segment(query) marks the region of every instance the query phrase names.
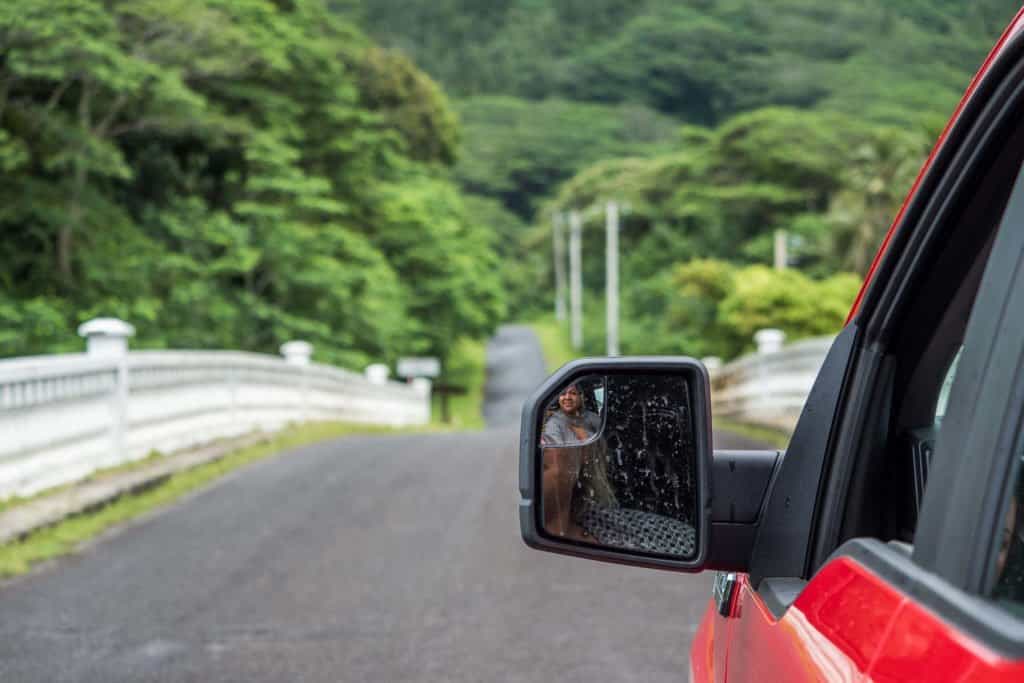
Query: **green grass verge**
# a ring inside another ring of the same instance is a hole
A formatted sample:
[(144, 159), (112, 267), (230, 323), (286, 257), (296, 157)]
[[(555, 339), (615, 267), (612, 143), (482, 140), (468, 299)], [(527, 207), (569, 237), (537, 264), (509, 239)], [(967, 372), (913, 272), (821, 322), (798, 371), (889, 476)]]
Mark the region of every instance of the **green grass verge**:
[(739, 436), (766, 443), (776, 449), (783, 450), (787, 448), (790, 438), (790, 434), (784, 431), (760, 425), (755, 425), (712, 416), (713, 429), (720, 431), (725, 431)]
[(0, 500), (0, 513), (36, 500), (40, 498), (49, 496), (72, 488), (85, 482), (96, 481), (115, 474), (137, 470), (145, 467), (162, 458), (167, 457), (164, 453), (154, 450), (142, 458), (115, 466), (94, 471), (82, 480), (47, 489), (39, 493), (29, 496), (14, 496)]
[(462, 395), (448, 396), (451, 422), (446, 424), (442, 421), (441, 396), (435, 392), (432, 396), (431, 423), (435, 428), (457, 430), (475, 430), (485, 428), (482, 411), (486, 378), (486, 345), (484, 341), (465, 338), (459, 340), (452, 353), (442, 381), (449, 384), (466, 387), (467, 392)]
[[(138, 470), (146, 467), (161, 459), (172, 456), (155, 449), (142, 458), (92, 472), (82, 480), (50, 488), (30, 496), (14, 496), (0, 500), (0, 513), (36, 500), (45, 497), (76, 487), (83, 483), (101, 480), (110, 476)], [(232, 439), (217, 439), (202, 445), (212, 446), (229, 441)]]
[(552, 315), (534, 321), (529, 324), (539, 338), (548, 372), (552, 372), (571, 360), (581, 357), (579, 353), (572, 350), (567, 328), (567, 324), (559, 323)]
[(274, 435), (267, 441), (237, 450), (222, 458), (173, 475), (162, 482), (137, 494), (123, 496), (96, 510), (68, 518), (52, 526), (33, 532), (21, 540), (0, 546), (0, 577), (7, 578), (28, 572), (34, 564), (69, 553), (79, 545), (113, 526), (170, 503), (238, 468), (288, 449), (349, 434), (394, 433), (412, 430), (396, 430), (391, 428), (339, 423), (311, 423), (288, 428)]

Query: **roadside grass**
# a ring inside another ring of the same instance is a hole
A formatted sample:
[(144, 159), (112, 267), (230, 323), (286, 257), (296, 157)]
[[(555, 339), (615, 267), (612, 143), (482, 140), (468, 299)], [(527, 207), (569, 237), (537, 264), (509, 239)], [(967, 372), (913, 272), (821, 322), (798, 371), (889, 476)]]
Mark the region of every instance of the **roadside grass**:
[[(28, 496), (14, 496), (0, 500), (0, 513), (51, 495), (65, 491), (87, 482), (98, 481), (110, 476), (138, 470), (146, 467), (158, 460), (168, 457), (173, 457), (174, 453), (168, 454), (153, 448), (145, 457), (113, 466), (99, 469), (78, 481), (46, 489), (38, 493)], [(216, 439), (202, 446), (213, 446), (232, 439)], [(335, 424), (333, 423), (310, 423), (314, 424)]]
[[(327, 422), (296, 425), (270, 436), (267, 441), (241, 448), (221, 458), (175, 474), (140, 492), (123, 496), (95, 510), (70, 517), (56, 524), (36, 531), (17, 541), (0, 546), (0, 578), (9, 578), (28, 572), (36, 564), (71, 552), (79, 545), (115, 525), (166, 505), (238, 468), (286, 450), (341, 436), (359, 434), (398, 433), (423, 430), (417, 429), (401, 429), (344, 423)], [(27, 499), (17, 499), (15, 505)], [(128, 468), (141, 464), (133, 463)]]
[(557, 321), (554, 316), (550, 315), (538, 319), (528, 324), (537, 335), (539, 339), (548, 372), (552, 372), (571, 360), (581, 357), (579, 353), (572, 350), (568, 332), (564, 324)]
[(712, 416), (713, 428), (717, 431), (722, 431), (765, 443), (779, 450), (786, 450), (790, 439), (790, 434), (784, 431), (761, 425), (756, 425), (718, 417)]
[[(80, 481), (70, 483), (47, 489), (31, 496), (14, 496), (0, 500), (0, 513), (50, 495), (71, 489), (83, 483), (99, 480), (112, 475), (138, 470), (151, 464), (155, 461), (168, 456), (162, 452), (154, 449), (142, 458), (111, 467), (96, 470)], [(215, 441), (205, 445), (215, 445)]]
[(432, 393), (431, 410), (431, 425), (435, 428), (445, 430), (479, 430), (485, 427), (482, 411), (486, 378), (486, 342), (462, 337), (456, 345), (441, 380), (449, 384), (465, 387), (467, 393), (460, 395), (452, 395), (448, 396), (451, 422), (446, 424), (442, 421), (441, 396), (436, 392)]

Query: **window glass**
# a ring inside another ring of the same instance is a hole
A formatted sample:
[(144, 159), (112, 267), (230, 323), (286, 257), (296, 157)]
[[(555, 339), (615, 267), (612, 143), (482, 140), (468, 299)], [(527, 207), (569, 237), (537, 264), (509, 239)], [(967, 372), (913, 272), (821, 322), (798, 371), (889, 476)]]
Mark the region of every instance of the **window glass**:
[(936, 423), (940, 422), (944, 416), (946, 412), (950, 392), (957, 369), (958, 364), (963, 350), (962, 346), (954, 358), (948, 370), (945, 378), (943, 382), (937, 402), (935, 419)]
[(1000, 546), (997, 562), (997, 581), (992, 595), (1002, 605), (1020, 617), (1024, 617), (1024, 468), (1018, 462), (1015, 483), (1007, 509), (1001, 519), (1002, 532), (999, 538)]

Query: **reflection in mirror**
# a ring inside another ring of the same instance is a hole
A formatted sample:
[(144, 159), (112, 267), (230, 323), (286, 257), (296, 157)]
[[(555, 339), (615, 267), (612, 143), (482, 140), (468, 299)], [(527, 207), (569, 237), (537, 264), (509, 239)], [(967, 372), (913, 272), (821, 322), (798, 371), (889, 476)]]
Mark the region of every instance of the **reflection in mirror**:
[(541, 440), (542, 456), (542, 511), (545, 530), (552, 535), (610, 547), (645, 551), (687, 559), (696, 555), (696, 455), (687, 381), (679, 376), (629, 374), (585, 377), (561, 388), (546, 412)]
[(585, 443), (596, 437), (601, 428), (604, 392), (603, 378), (599, 376), (585, 376), (561, 388), (557, 395), (550, 401), (545, 412), (545, 421), (541, 438), (543, 444), (547, 446), (572, 445)]

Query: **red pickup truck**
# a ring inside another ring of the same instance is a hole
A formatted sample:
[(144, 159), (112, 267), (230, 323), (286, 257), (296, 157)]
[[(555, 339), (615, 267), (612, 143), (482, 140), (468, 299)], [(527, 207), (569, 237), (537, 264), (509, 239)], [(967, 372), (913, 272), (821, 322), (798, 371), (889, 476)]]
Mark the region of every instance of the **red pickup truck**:
[(689, 675), (693, 681), (966, 681), (1024, 680), (1024, 172), (1024, 11), (1009, 26), (977, 74), (895, 219), (847, 321), (822, 366), (786, 451), (713, 451), (708, 374), (700, 362), (682, 356), (575, 360), (554, 374), (523, 407), (520, 456), (521, 532), (530, 547), (585, 558), (685, 572), (717, 571), (711, 598), (692, 647)]

